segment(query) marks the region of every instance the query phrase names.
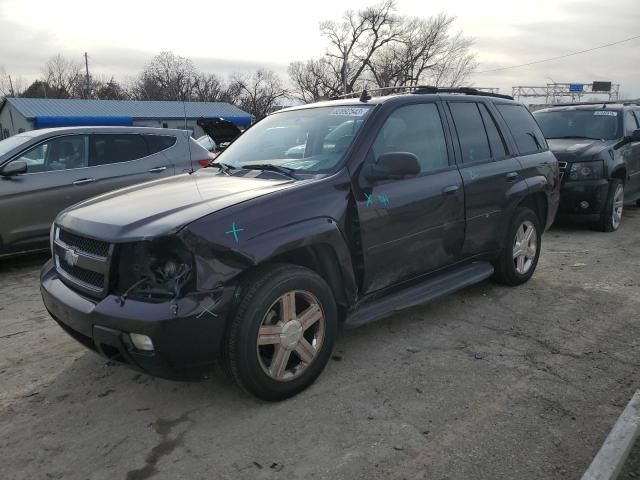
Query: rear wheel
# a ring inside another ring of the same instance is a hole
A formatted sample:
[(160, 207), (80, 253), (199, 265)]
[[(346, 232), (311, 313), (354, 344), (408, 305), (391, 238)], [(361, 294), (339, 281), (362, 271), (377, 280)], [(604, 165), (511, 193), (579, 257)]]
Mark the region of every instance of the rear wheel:
[(230, 327), (226, 348), (228, 368), (235, 381), (247, 391), (262, 399), (272, 401), (281, 400), (296, 394), (312, 384), (325, 367), (333, 348), (337, 327), (337, 314), (332, 292), (322, 278), (307, 268), (288, 265), (270, 266), (247, 280), (238, 309)]
[(621, 180), (617, 179), (612, 179), (610, 182), (609, 192), (607, 198), (598, 226), (601, 231), (606, 232), (612, 232), (618, 230), (621, 224), (624, 198), (624, 186)]
[(524, 207), (518, 207), (508, 229), (506, 243), (495, 265), (495, 278), (498, 282), (508, 285), (518, 285), (524, 283), (530, 279), (534, 272), (538, 262), (541, 244), (541, 230), (538, 217), (531, 209)]

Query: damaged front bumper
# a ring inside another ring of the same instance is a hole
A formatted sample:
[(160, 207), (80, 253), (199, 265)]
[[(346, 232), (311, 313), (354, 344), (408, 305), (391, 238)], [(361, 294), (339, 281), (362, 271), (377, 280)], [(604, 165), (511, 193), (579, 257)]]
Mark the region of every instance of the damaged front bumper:
[[(230, 315), (235, 286), (220, 287), (214, 292), (188, 294), (174, 301), (155, 303), (126, 299), (123, 303), (117, 295), (108, 295), (100, 300), (82, 295), (63, 282), (56, 271), (53, 262), (49, 260), (41, 271), (41, 291), (44, 304), (50, 314), (68, 334), (86, 347), (111, 360), (120, 362), (153, 375), (169, 378), (192, 378), (202, 376), (214, 366), (222, 349), (227, 322)], [(132, 343), (131, 333), (148, 336), (153, 344), (153, 351), (140, 350)]]

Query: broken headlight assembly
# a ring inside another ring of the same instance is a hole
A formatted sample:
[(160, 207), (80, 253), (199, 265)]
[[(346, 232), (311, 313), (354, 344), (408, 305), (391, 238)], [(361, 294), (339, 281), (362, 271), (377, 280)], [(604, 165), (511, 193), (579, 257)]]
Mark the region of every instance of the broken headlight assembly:
[(128, 298), (152, 302), (158, 302), (171, 301), (181, 297), (188, 289), (192, 287), (195, 279), (192, 255), (187, 248), (177, 237), (167, 237), (162, 239), (125, 244), (120, 247), (115, 275), (115, 292), (122, 303)]

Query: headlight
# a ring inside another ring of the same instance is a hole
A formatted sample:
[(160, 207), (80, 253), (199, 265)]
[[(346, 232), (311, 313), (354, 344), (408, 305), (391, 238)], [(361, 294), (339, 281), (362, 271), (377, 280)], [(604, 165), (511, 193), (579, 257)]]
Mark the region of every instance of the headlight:
[(155, 240), (120, 245), (118, 267), (115, 273), (116, 279), (116, 287), (115, 291), (123, 300), (129, 297), (152, 302), (165, 301), (178, 298), (191, 287), (194, 279), (193, 262), (191, 254), (184, 244), (174, 237), (167, 237)]
[(598, 179), (603, 177), (603, 161), (590, 161), (588, 162), (576, 162), (571, 164), (569, 175), (569, 180), (576, 181)]

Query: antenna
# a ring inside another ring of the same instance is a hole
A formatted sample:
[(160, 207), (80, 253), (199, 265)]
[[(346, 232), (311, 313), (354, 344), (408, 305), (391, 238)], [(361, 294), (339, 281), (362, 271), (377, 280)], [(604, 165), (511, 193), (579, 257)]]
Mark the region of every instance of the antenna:
[(361, 93), (359, 100), (360, 102), (364, 102), (365, 103), (372, 98), (365, 87)]
[(87, 99), (90, 95), (90, 79), (88, 63), (88, 55), (86, 51), (84, 54), (86, 73), (85, 98), (86, 97)]

